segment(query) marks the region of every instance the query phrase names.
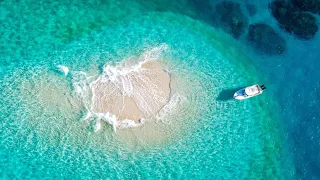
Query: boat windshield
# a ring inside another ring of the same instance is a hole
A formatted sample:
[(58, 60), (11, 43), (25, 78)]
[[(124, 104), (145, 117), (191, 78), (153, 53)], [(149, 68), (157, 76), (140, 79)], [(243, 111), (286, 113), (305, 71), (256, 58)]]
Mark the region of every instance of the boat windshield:
[(254, 86), (247, 87), (245, 90), (245, 93), (250, 96), (255, 95), (260, 93), (260, 90), (258, 85), (254, 85)]

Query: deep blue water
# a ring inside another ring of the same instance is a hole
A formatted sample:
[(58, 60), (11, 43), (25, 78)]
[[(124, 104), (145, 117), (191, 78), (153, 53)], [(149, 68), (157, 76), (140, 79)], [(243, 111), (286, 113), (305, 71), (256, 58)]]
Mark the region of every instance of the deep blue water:
[[(319, 92), (320, 90), (320, 64), (319, 60), (320, 56), (320, 36), (318, 32), (311, 40), (301, 39), (287, 32), (280, 28), (277, 21), (272, 15), (268, 6), (273, 1), (269, 0), (255, 0), (253, 1), (232, 1), (238, 2), (245, 7), (248, 4), (254, 5), (256, 14), (248, 19), (250, 23), (264, 23), (273, 27), (279, 34), (285, 38), (287, 45), (286, 51), (280, 55), (271, 56), (256, 50), (252, 48), (248, 47), (248, 51), (255, 60), (252, 62), (261, 73), (268, 78), (268, 93), (272, 94), (277, 99), (280, 106), (277, 110), (281, 117), (281, 123), (283, 127), (282, 131), (285, 136), (286, 140), (289, 144), (288, 154), (292, 155), (295, 166), (295, 170), (298, 178), (305, 179), (320, 179), (320, 102), (319, 104), (320, 96)], [(206, 8), (205, 1), (197, 3), (200, 10)], [(249, 46), (244, 35), (239, 39), (242, 43)], [(319, 27), (319, 15), (313, 14), (317, 19), (317, 24)], [(211, 1), (210, 3), (213, 7), (219, 1)], [(206, 19), (209, 24), (211, 20)]]

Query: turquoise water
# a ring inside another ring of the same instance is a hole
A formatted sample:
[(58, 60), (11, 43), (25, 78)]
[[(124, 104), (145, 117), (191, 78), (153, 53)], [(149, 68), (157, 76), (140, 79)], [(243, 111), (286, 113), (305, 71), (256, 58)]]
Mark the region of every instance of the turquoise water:
[[(285, 179), (292, 175), (293, 166), (290, 158), (283, 155), (287, 148), (280, 130), (282, 126), (279, 122), (280, 116), (275, 109), (279, 106), (271, 96), (263, 96), (241, 102), (228, 99), (224, 93), (228, 90), (267, 80), (264, 76), (251, 76), (257, 73), (256, 67), (251, 65), (253, 60), (246, 54), (240, 43), (234, 40), (223, 32), (193, 18), (196, 14), (193, 8), (184, 1), (174, 3), (158, 1), (72, 1), (68, 2), (32, 1), (15, 2), (7, 0), (0, 2), (1, 66), (0, 129), (0, 179), (178, 179)], [(64, 77), (56, 69), (57, 65), (67, 65), (70, 70), (87, 72), (92, 75), (100, 74), (102, 65), (121, 62), (159, 47), (167, 47), (159, 52), (159, 61), (164, 61), (188, 103), (180, 108), (174, 117), (168, 118), (168, 122), (159, 122), (159, 127), (166, 136), (160, 133), (153, 138), (144, 137), (142, 128), (125, 132), (113, 132), (111, 126), (106, 125), (102, 131), (93, 132), (91, 126), (80, 120), (85, 113), (72, 94), (70, 79)]]

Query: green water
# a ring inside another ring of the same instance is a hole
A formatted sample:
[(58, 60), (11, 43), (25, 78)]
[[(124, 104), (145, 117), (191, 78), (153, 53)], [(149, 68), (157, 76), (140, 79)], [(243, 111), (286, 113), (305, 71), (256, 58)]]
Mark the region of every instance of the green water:
[[(151, 2), (143, 1), (78, 1), (62, 2), (26, 1), (20, 2), (2, 1), (0, 8), (1, 30), (1, 78), (0, 82), (1, 94), (0, 101), (2, 105), (0, 109), (0, 178), (7, 179), (170, 179), (283, 179), (281, 156), (282, 151), (277, 114), (271, 113), (276, 106), (265, 95), (242, 102), (221, 98), (222, 91), (262, 81), (262, 77), (253, 77), (255, 70), (239, 45), (222, 32), (191, 18), (197, 15), (187, 2), (178, 1), (174, 3), (158, 1)], [(167, 46), (159, 58), (167, 62), (169, 71), (181, 84), (180, 88), (189, 103), (170, 119), (169, 125), (160, 122), (160, 125), (169, 136), (163, 140), (149, 139), (142, 140), (132, 131), (123, 136), (118, 132), (113, 132), (111, 126), (105, 125), (104, 129), (96, 133), (92, 131), (91, 126), (80, 120), (85, 112), (77, 103), (67, 102), (73, 92), (69, 80), (56, 71), (56, 66), (60, 64), (66, 65), (72, 70), (83, 71), (94, 75), (99, 74), (101, 67), (107, 63), (121, 62), (131, 57), (139, 56), (153, 48)]]

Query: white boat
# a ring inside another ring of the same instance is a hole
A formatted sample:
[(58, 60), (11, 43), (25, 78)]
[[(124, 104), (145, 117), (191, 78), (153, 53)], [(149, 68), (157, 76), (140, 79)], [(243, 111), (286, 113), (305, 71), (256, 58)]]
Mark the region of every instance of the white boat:
[(235, 99), (240, 100), (248, 99), (249, 98), (262, 94), (262, 93), (265, 88), (264, 86), (263, 88), (257, 84), (250, 86), (239, 90), (235, 92), (234, 97)]

